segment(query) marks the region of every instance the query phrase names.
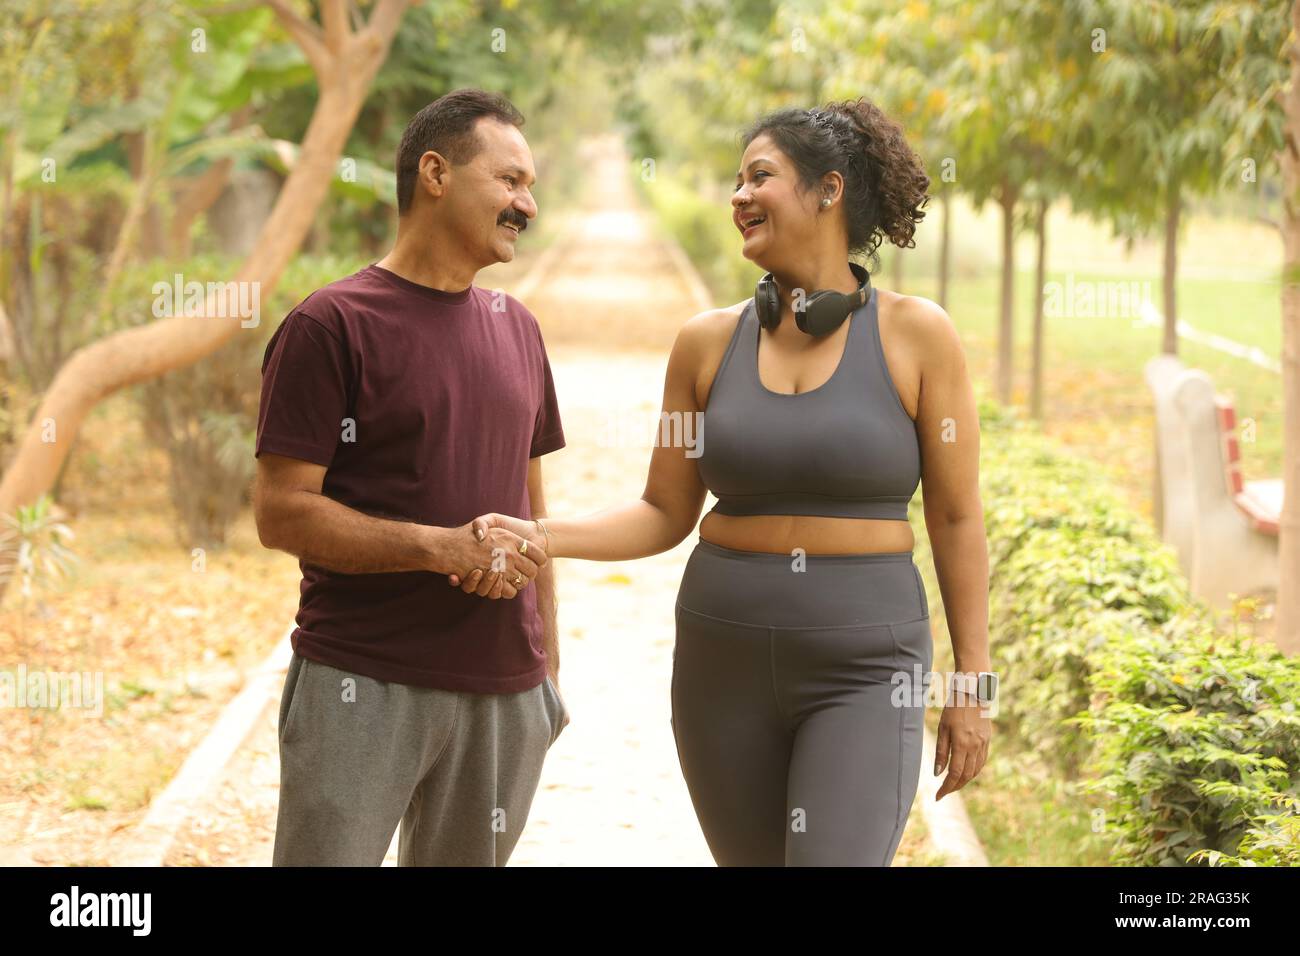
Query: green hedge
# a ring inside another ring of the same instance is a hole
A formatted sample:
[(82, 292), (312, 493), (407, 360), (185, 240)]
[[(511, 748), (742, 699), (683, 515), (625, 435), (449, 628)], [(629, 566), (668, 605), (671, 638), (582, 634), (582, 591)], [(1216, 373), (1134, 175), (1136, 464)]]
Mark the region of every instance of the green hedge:
[(1144, 630), (1103, 647), (1095, 658), (1091, 685), (1099, 695), (1100, 704), (1074, 721), (1096, 741), (1091, 778), (1083, 786), (1088, 791), (1110, 794), (1116, 814), (1106, 825), (1116, 836), (1115, 861), (1146, 866), (1207, 862), (1220, 865), (1300, 865), (1300, 819), (1295, 802), (1300, 792), (1300, 719), (1294, 702), (1300, 698), (1300, 666), (1296, 660), (1238, 637), (1214, 632), (1199, 623), (1179, 620), (1157, 630)]
[(1087, 707), (1091, 696), (1088, 682), (1093, 654), (1118, 632), (1129, 632), (1167, 620), (1191, 601), (1173, 551), (1161, 543), (1107, 488), (1096, 471), (1085, 462), (1057, 453), (1029, 427), (1004, 428), (982, 465), (982, 491), (990, 556), (990, 630), (998, 644), (997, 660), (1007, 693), (1000, 711), (1004, 729), (1050, 756), (1063, 772), (1074, 774), (1091, 746), (1082, 730), (1064, 721)]
[(990, 632), (994, 663), (1004, 677), (998, 728), (1040, 753), (1066, 778), (1081, 778), (1082, 790), (1110, 796), (1103, 827), (1114, 837), (1113, 862), (1136, 865), (1294, 865), (1300, 852), (1297, 799), (1300, 795), (1300, 729), (1293, 702), (1300, 697), (1300, 661), (1246, 641), (1216, 633), (1211, 612), (1191, 595), (1173, 552), (1110, 491), (1104, 469), (1071, 456), (1044, 437), (1034, 426), (988, 401), (981, 401), (981, 482), (990, 555)]

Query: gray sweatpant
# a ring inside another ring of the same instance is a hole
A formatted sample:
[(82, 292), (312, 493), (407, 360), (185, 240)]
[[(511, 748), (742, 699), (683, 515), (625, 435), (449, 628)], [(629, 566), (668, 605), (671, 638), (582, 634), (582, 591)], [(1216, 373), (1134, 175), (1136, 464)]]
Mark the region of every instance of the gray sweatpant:
[(484, 694), (424, 688), (357, 675), (293, 654), (279, 709), (281, 780), (273, 866), (380, 866), (400, 821), (399, 866), (504, 866), (524, 829), (546, 753), (559, 734), (565, 709), (549, 676), (538, 686), (518, 693)]

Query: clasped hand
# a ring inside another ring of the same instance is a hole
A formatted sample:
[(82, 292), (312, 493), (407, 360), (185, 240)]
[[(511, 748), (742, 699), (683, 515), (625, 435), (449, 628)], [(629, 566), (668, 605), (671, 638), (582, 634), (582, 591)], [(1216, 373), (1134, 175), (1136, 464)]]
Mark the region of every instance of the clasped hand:
[(465, 533), (453, 557), (453, 565), (466, 570), (448, 575), (449, 586), (459, 586), (463, 592), (490, 598), (513, 598), (528, 585), (547, 561), (545, 536), (534, 522), (489, 512), (475, 519), (460, 530)]

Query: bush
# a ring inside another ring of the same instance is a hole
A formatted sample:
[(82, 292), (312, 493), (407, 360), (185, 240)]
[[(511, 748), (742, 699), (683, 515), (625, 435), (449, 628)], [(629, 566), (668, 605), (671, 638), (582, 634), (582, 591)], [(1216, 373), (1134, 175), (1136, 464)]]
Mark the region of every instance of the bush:
[(1239, 637), (1217, 634), (1196, 623), (1176, 621), (1164, 628), (1142, 632), (1099, 649), (1090, 683), (1098, 697), (1090, 711), (1073, 720), (1097, 741), (1092, 767), (1097, 776), (1082, 785), (1087, 791), (1107, 793), (1115, 803), (1105, 825), (1118, 839), (1113, 855), (1116, 862), (1146, 866), (1206, 862), (1221, 865), (1294, 865), (1300, 861), (1300, 820), (1295, 799), (1300, 793), (1300, 719), (1294, 702), (1300, 698), (1300, 668), (1295, 660)]
[(990, 634), (995, 636), (1006, 695), (998, 713), (1005, 729), (1041, 751), (1065, 773), (1073, 776), (1090, 747), (1087, 737), (1065, 720), (1089, 706), (1089, 678), (1095, 652), (1107, 643), (1148, 626), (1162, 624), (1191, 601), (1173, 551), (1154, 538), (1104, 486), (1094, 467), (1059, 454), (1023, 428), (1012, 428), (998, 439), (998, 454), (983, 468), (986, 527), (990, 553)]
[(1109, 793), (1116, 804), (1105, 825), (1117, 838), (1113, 861), (1141, 865), (1290, 865), (1296, 861), (1297, 805), (1300, 786), (1300, 729), (1293, 703), (1300, 688), (1300, 661), (1237, 637), (1218, 635), (1210, 611), (1190, 594), (1173, 551), (1108, 491), (1103, 469), (1063, 454), (1024, 420), (981, 401), (981, 431), (997, 439), (986, 443), (981, 475), (990, 558), (990, 635), (1005, 691), (997, 720), (1014, 738), (1037, 750), (1066, 777), (1091, 776), (1081, 788)]

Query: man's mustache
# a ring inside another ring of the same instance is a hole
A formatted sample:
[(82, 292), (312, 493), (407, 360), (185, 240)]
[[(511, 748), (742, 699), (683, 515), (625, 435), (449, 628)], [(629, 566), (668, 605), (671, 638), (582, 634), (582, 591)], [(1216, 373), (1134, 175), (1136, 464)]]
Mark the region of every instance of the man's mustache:
[(500, 225), (515, 225), (521, 232), (527, 228), (527, 219), (523, 215), (516, 212), (511, 212), (503, 216), (499, 222)]

